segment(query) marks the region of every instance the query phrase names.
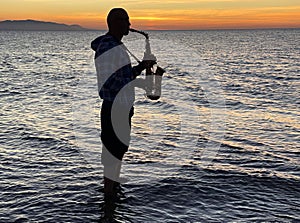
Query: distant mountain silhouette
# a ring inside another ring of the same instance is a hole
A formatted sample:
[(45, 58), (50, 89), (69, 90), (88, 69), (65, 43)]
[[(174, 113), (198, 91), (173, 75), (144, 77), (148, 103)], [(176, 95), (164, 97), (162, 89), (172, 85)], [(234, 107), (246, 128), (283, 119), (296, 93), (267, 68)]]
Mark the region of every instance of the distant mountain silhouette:
[(92, 29), (87, 29), (82, 27), (78, 25), (69, 25), (52, 22), (39, 21), (33, 20), (28, 20), (30, 19), (26, 20), (10, 20), (0, 21), (0, 30), (20, 30), (41, 31), (79, 31), (90, 30)]

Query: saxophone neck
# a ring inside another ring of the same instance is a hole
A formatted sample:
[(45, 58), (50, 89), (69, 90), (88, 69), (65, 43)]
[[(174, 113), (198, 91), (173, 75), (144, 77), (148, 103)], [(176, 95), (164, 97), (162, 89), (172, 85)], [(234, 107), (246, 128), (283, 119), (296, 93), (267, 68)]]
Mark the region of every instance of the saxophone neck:
[(142, 35), (147, 39), (149, 39), (149, 37), (148, 33), (144, 32), (145, 31), (141, 31), (134, 29), (130, 28), (129, 31), (134, 32), (136, 32)]

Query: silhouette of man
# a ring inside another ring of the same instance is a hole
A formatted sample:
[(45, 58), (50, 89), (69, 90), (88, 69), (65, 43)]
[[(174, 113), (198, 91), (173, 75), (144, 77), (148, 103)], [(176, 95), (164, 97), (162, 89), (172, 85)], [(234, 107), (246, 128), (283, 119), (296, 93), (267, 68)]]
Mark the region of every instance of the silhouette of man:
[(101, 130), (102, 152), (101, 161), (104, 167), (104, 194), (111, 194), (115, 192), (115, 188), (119, 185), (120, 180), (119, 175), (120, 175), (121, 163), (124, 155), (128, 150), (130, 138), (131, 124), (131, 119), (134, 113), (133, 105), (135, 97), (134, 87), (131, 83), (145, 68), (145, 62), (143, 61), (136, 66), (132, 67), (129, 56), (124, 45), (121, 41), (124, 35), (128, 35), (130, 26), (129, 17), (126, 11), (121, 8), (113, 8), (109, 13), (107, 17), (108, 32), (92, 41), (91, 46), (95, 53), (95, 63), (97, 74), (99, 96), (103, 99), (101, 110)]

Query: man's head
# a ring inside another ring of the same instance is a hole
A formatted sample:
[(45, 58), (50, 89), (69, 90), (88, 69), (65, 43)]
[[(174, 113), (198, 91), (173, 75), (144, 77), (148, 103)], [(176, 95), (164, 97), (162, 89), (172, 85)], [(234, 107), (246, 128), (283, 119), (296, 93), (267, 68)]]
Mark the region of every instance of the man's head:
[(129, 17), (126, 11), (122, 8), (115, 8), (111, 9), (107, 17), (107, 24), (110, 32), (119, 34), (120, 35), (128, 35), (130, 26)]

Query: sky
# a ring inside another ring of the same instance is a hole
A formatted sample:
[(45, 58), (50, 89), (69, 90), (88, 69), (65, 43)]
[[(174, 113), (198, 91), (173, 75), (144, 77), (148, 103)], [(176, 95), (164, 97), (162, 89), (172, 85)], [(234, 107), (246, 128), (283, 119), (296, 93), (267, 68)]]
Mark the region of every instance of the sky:
[(158, 30), (183, 30), (206, 29), (226, 29), (271, 28), (300, 28), (300, 0), (147, 0), (48, 0), (0, 0), (0, 20), (17, 20), (30, 19), (55, 22), (69, 24), (78, 24), (84, 27), (89, 28), (107, 30), (106, 17), (109, 10), (115, 7), (121, 7), (126, 9), (130, 17), (130, 21), (133, 28), (147, 30), (151, 29)]

